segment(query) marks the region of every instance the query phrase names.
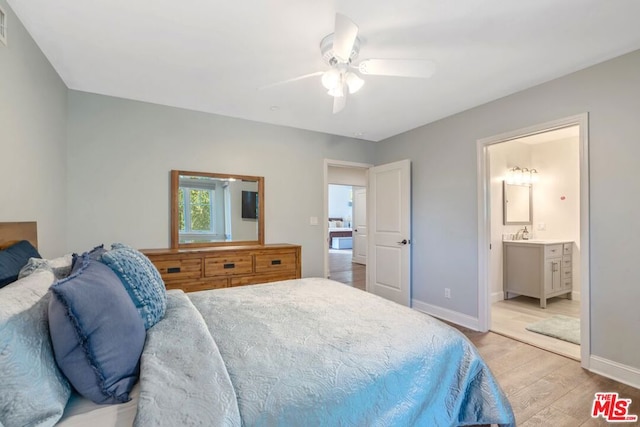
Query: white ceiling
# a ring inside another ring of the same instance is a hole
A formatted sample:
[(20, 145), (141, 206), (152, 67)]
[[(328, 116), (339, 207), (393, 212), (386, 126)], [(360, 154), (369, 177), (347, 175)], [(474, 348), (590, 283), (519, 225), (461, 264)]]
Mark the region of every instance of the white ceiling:
[[(640, 0), (357, 0), (332, 2), (312, 0), (228, 1), (107, 0), (99, 1), (75, 0), (7, 0), (66, 84), (73, 89), (374, 141), (378, 141), (450, 115), (640, 48)], [(430, 80), (365, 75), (366, 84), (361, 91), (349, 97), (346, 109), (333, 116), (331, 99), (317, 77), (261, 90), (256, 88), (296, 76), (326, 69), (319, 50), (320, 39), (333, 31), (335, 12), (344, 13), (360, 26), (360, 59), (375, 58), (434, 59), (437, 72)]]
[(535, 134), (522, 138), (514, 140), (520, 142), (532, 145), (539, 144), (573, 138), (578, 138), (579, 134), (580, 126), (570, 126), (568, 127), (562, 128)]

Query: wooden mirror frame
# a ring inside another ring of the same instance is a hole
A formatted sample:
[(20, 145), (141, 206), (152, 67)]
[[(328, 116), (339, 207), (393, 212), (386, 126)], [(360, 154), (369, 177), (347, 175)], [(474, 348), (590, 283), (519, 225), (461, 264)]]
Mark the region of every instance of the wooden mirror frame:
[[(264, 185), (264, 177), (228, 174), (211, 173), (176, 170), (171, 170), (171, 218), (170, 222), (171, 230), (171, 248), (175, 249), (184, 248), (192, 248), (214, 246), (264, 245), (264, 216), (265, 208)], [(237, 180), (256, 181), (258, 185), (258, 239), (249, 241), (200, 242), (194, 243), (180, 243), (179, 238), (179, 223), (178, 203), (179, 193), (179, 177), (182, 175), (199, 176), (212, 178), (227, 179), (232, 178)]]

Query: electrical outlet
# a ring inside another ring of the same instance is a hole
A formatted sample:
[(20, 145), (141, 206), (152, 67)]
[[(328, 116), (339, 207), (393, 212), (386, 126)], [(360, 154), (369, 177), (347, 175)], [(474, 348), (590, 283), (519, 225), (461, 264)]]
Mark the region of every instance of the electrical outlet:
[(445, 288), (444, 292), (445, 294), (445, 298), (450, 299), (451, 297), (451, 292), (450, 288)]

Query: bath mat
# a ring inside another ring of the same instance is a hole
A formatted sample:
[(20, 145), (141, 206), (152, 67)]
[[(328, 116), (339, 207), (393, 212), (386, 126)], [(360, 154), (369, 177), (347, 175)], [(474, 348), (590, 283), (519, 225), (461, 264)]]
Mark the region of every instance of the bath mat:
[(540, 321), (534, 323), (526, 327), (527, 330), (576, 344), (580, 345), (580, 320), (576, 318), (559, 315), (554, 315), (553, 317)]

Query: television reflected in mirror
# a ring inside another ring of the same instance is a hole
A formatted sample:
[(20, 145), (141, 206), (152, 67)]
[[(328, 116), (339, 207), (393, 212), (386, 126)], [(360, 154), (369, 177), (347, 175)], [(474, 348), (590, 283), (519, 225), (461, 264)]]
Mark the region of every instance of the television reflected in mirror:
[(257, 191), (246, 191), (242, 190), (242, 206), (241, 210), (243, 219), (258, 219), (258, 214), (259, 200)]
[(180, 248), (231, 245), (264, 245), (264, 177), (171, 170), (171, 248)]

